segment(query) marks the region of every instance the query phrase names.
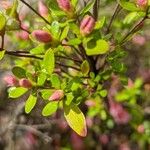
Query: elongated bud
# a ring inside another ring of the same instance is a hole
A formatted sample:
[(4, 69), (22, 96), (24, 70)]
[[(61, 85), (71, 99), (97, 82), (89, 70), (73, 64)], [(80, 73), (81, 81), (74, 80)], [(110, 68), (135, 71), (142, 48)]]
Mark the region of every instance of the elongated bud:
[(41, 1), (39, 1), (38, 4), (38, 11), (41, 16), (46, 17), (48, 14), (49, 13), (48, 10), (47, 6)]
[(19, 80), (19, 85), (22, 87), (27, 88), (31, 88), (32, 87), (32, 83), (27, 79), (25, 78), (23, 78)]
[(80, 33), (85, 36), (89, 34), (93, 31), (95, 25), (95, 21), (93, 17), (88, 15), (86, 15), (81, 22), (80, 27)]
[(148, 5), (148, 0), (136, 0), (136, 2), (137, 6), (141, 8), (142, 9), (146, 9)]
[(64, 94), (63, 90), (58, 90), (54, 91), (54, 93), (50, 96), (49, 100), (52, 101), (57, 101), (61, 100), (64, 96)]
[(57, 1), (59, 8), (66, 12), (68, 12), (72, 10), (72, 8), (71, 4), (69, 0), (57, 0)]
[(51, 37), (50, 33), (47, 32), (42, 30), (34, 30), (32, 33), (32, 35), (36, 40), (40, 42), (47, 43), (52, 41), (52, 35)]
[(9, 86), (18, 86), (19, 85), (19, 81), (16, 79), (17, 78), (11, 75), (7, 75), (9, 76), (5, 76), (3, 80), (4, 80), (5, 83)]

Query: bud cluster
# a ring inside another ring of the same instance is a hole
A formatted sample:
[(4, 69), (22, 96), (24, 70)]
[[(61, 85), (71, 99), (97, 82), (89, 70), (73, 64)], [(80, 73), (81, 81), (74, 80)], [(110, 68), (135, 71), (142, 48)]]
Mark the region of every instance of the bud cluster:
[(9, 86), (18, 86), (26, 88), (31, 88), (32, 87), (32, 83), (28, 80), (29, 79), (23, 78), (19, 80), (14, 76), (10, 75), (6, 75), (8, 76), (5, 76), (3, 80), (4, 80), (5, 83)]

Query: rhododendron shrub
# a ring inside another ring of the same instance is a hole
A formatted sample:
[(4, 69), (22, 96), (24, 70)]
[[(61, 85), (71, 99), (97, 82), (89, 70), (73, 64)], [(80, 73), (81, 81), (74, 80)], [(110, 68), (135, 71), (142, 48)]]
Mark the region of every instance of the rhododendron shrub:
[[(1, 41), (0, 54), (1, 66), (4, 59), (11, 59), (10, 67), (12, 74), (4, 77), (4, 80), (8, 86), (8, 98), (15, 99), (26, 95), (25, 106), (25, 113), (31, 113), (38, 107), (40, 113), (45, 117), (54, 116), (60, 110), (68, 124), (79, 136), (86, 137), (90, 128), (97, 124), (96, 119), (100, 120), (99, 125), (93, 129), (93, 132), (99, 132), (97, 140), (105, 146), (108, 144), (111, 139), (107, 131), (119, 126), (129, 126), (137, 134), (145, 134), (146, 139), (150, 136), (146, 134), (147, 128), (144, 127), (144, 116), (140, 107), (139, 97), (143, 97), (142, 87), (148, 89), (148, 86), (144, 80), (144, 75), (135, 76), (132, 80), (126, 72), (128, 71), (126, 64), (128, 64), (127, 55), (130, 48), (129, 44), (143, 47), (148, 40), (142, 35), (150, 17), (149, 2), (145, 0), (128, 1), (124, 0), (99, 2), (100, 0), (79, 1), (77, 0), (55, 0), (35, 1), (34, 6), (31, 2), (23, 0), (13, 0), (12, 3), (6, 1), (0, 2), (1, 11), (0, 14), (0, 33)], [(84, 147), (83, 140), (71, 131), (71, 140), (74, 144), (73, 147)], [(128, 147), (128, 143), (121, 143), (120, 147)], [(44, 103), (39, 108), (38, 102)], [(107, 8), (114, 6), (112, 10), (106, 9)], [(22, 7), (28, 10), (23, 12)], [(63, 125), (58, 125), (63, 128)]]

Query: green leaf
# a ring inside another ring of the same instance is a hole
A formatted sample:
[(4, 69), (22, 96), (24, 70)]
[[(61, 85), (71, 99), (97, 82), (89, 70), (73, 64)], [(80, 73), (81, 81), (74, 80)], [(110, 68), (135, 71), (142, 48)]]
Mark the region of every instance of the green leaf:
[(101, 18), (101, 20), (97, 21), (95, 25), (95, 29), (100, 29), (104, 26), (106, 19), (105, 15), (104, 17)]
[(52, 87), (53, 87), (57, 89), (61, 89), (60, 88), (61, 83), (58, 75), (57, 74), (53, 74), (51, 75), (51, 79)]
[(61, 41), (67, 37), (69, 30), (69, 25), (67, 25), (63, 30), (61, 34), (60, 41)]
[(90, 10), (93, 6), (95, 4), (95, 0), (93, 0), (87, 4), (86, 7), (85, 7), (80, 11), (80, 15), (84, 15), (85, 14), (89, 11), (90, 11)]
[(60, 31), (60, 26), (59, 22), (55, 21), (53, 23), (52, 21), (51, 28), (51, 32), (53, 36), (57, 39), (59, 38), (60, 33), (61, 29)]
[(39, 44), (38, 46), (30, 50), (30, 53), (33, 54), (41, 54), (45, 52), (45, 45), (43, 44)]
[(78, 5), (78, 0), (71, 0), (72, 6), (75, 7), (76, 7), (77, 3)]
[(81, 42), (81, 40), (77, 38), (73, 39), (72, 39), (67, 42), (68, 46), (69, 45), (75, 46), (80, 44)]
[(5, 54), (5, 50), (1, 51), (0, 52), (0, 60), (2, 60)]
[(107, 90), (101, 90), (99, 93), (102, 97), (106, 97), (107, 95)]
[(87, 60), (84, 60), (82, 64), (81, 65), (81, 73), (82, 71), (83, 75), (87, 75), (89, 73), (90, 69), (90, 68), (89, 64)]
[(123, 21), (124, 24), (129, 24), (133, 22), (136, 17), (137, 19), (137, 14), (139, 13), (136, 12), (132, 12), (128, 14)]
[(9, 91), (9, 97), (12, 98), (17, 98), (23, 95), (24, 94), (29, 90), (27, 89), (22, 87), (18, 87), (16, 88), (11, 88)]
[(40, 72), (40, 75), (39, 73), (37, 83), (40, 87), (41, 86), (45, 83), (47, 75), (46, 77), (46, 74), (44, 72)]
[(55, 65), (55, 61), (54, 52), (53, 53), (52, 49), (51, 49), (47, 50), (47, 52), (45, 54), (43, 62), (44, 63), (44, 67), (49, 75), (51, 75), (54, 70)]
[(6, 20), (5, 16), (1, 13), (0, 14), (0, 30), (1, 32), (4, 28), (6, 24)]
[(14, 0), (13, 3), (12, 7), (6, 10), (6, 14), (11, 17), (16, 18), (17, 18), (17, 10), (18, 4), (18, 0)]
[(25, 104), (25, 111), (27, 114), (31, 112), (31, 111), (34, 107), (37, 101), (37, 97), (36, 97), (32, 95), (30, 95)]
[(48, 100), (50, 96), (51, 96), (54, 91), (55, 90), (47, 89), (42, 89), (44, 90), (40, 90), (41, 95), (44, 100)]
[(90, 56), (93, 55), (105, 54), (109, 49), (109, 45), (108, 42), (104, 41), (106, 40), (100, 39), (96, 41), (94, 40), (96, 39), (93, 39), (89, 41), (85, 46), (86, 50), (86, 54)]
[(137, 7), (136, 7), (135, 3), (124, 1), (126, 0), (118, 0), (118, 2), (121, 6), (122, 8), (127, 10), (130, 11), (138, 11), (141, 10)]
[(85, 137), (87, 134), (87, 130), (85, 118), (83, 114), (79, 108), (74, 104), (72, 102), (72, 104), (68, 106), (66, 105), (64, 105), (64, 115), (67, 121), (69, 126), (78, 134), (83, 137)]
[(44, 108), (42, 111), (42, 115), (45, 116), (49, 116), (56, 112), (56, 111), (58, 107), (58, 102), (49, 102)]
[(26, 71), (22, 68), (18, 66), (14, 66), (16, 67), (13, 67), (12, 72), (16, 77), (21, 78), (26, 78)]
[(66, 105), (70, 105), (72, 101), (74, 98), (73, 93), (67, 93), (66, 95), (66, 99), (65, 103)]

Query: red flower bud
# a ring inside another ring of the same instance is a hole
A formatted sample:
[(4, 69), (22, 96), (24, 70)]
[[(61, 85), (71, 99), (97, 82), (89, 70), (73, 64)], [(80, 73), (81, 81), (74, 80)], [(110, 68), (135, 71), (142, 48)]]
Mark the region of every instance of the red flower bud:
[(48, 15), (49, 11), (48, 13), (48, 9), (46, 5), (41, 1), (39, 1), (38, 4), (38, 11), (40, 15), (44, 17)]
[(81, 22), (80, 26), (80, 30), (81, 34), (85, 36), (89, 34), (93, 31), (95, 25), (95, 21), (93, 17), (88, 15), (86, 15)]
[(62, 10), (67, 12), (71, 11), (72, 8), (71, 4), (69, 0), (57, 0), (58, 5), (61, 10), (62, 8)]
[(63, 90), (58, 90), (54, 91), (54, 93), (50, 96), (49, 100), (51, 101), (55, 101), (60, 100), (64, 97), (64, 93)]
[(34, 30), (32, 33), (32, 35), (36, 40), (40, 42), (47, 43), (52, 41), (52, 35), (51, 37), (50, 33), (47, 32), (42, 30)]
[(27, 79), (25, 78), (21, 78), (23, 79), (19, 80), (19, 85), (22, 87), (27, 88), (31, 88), (32, 87), (32, 83)]
[(8, 86), (18, 86), (18, 82), (19, 82), (14, 76), (10, 75), (6, 76), (5, 75), (4, 79), (3, 79)]
[(147, 8), (148, 4), (148, 0), (136, 0), (136, 2), (137, 6), (143, 9)]

